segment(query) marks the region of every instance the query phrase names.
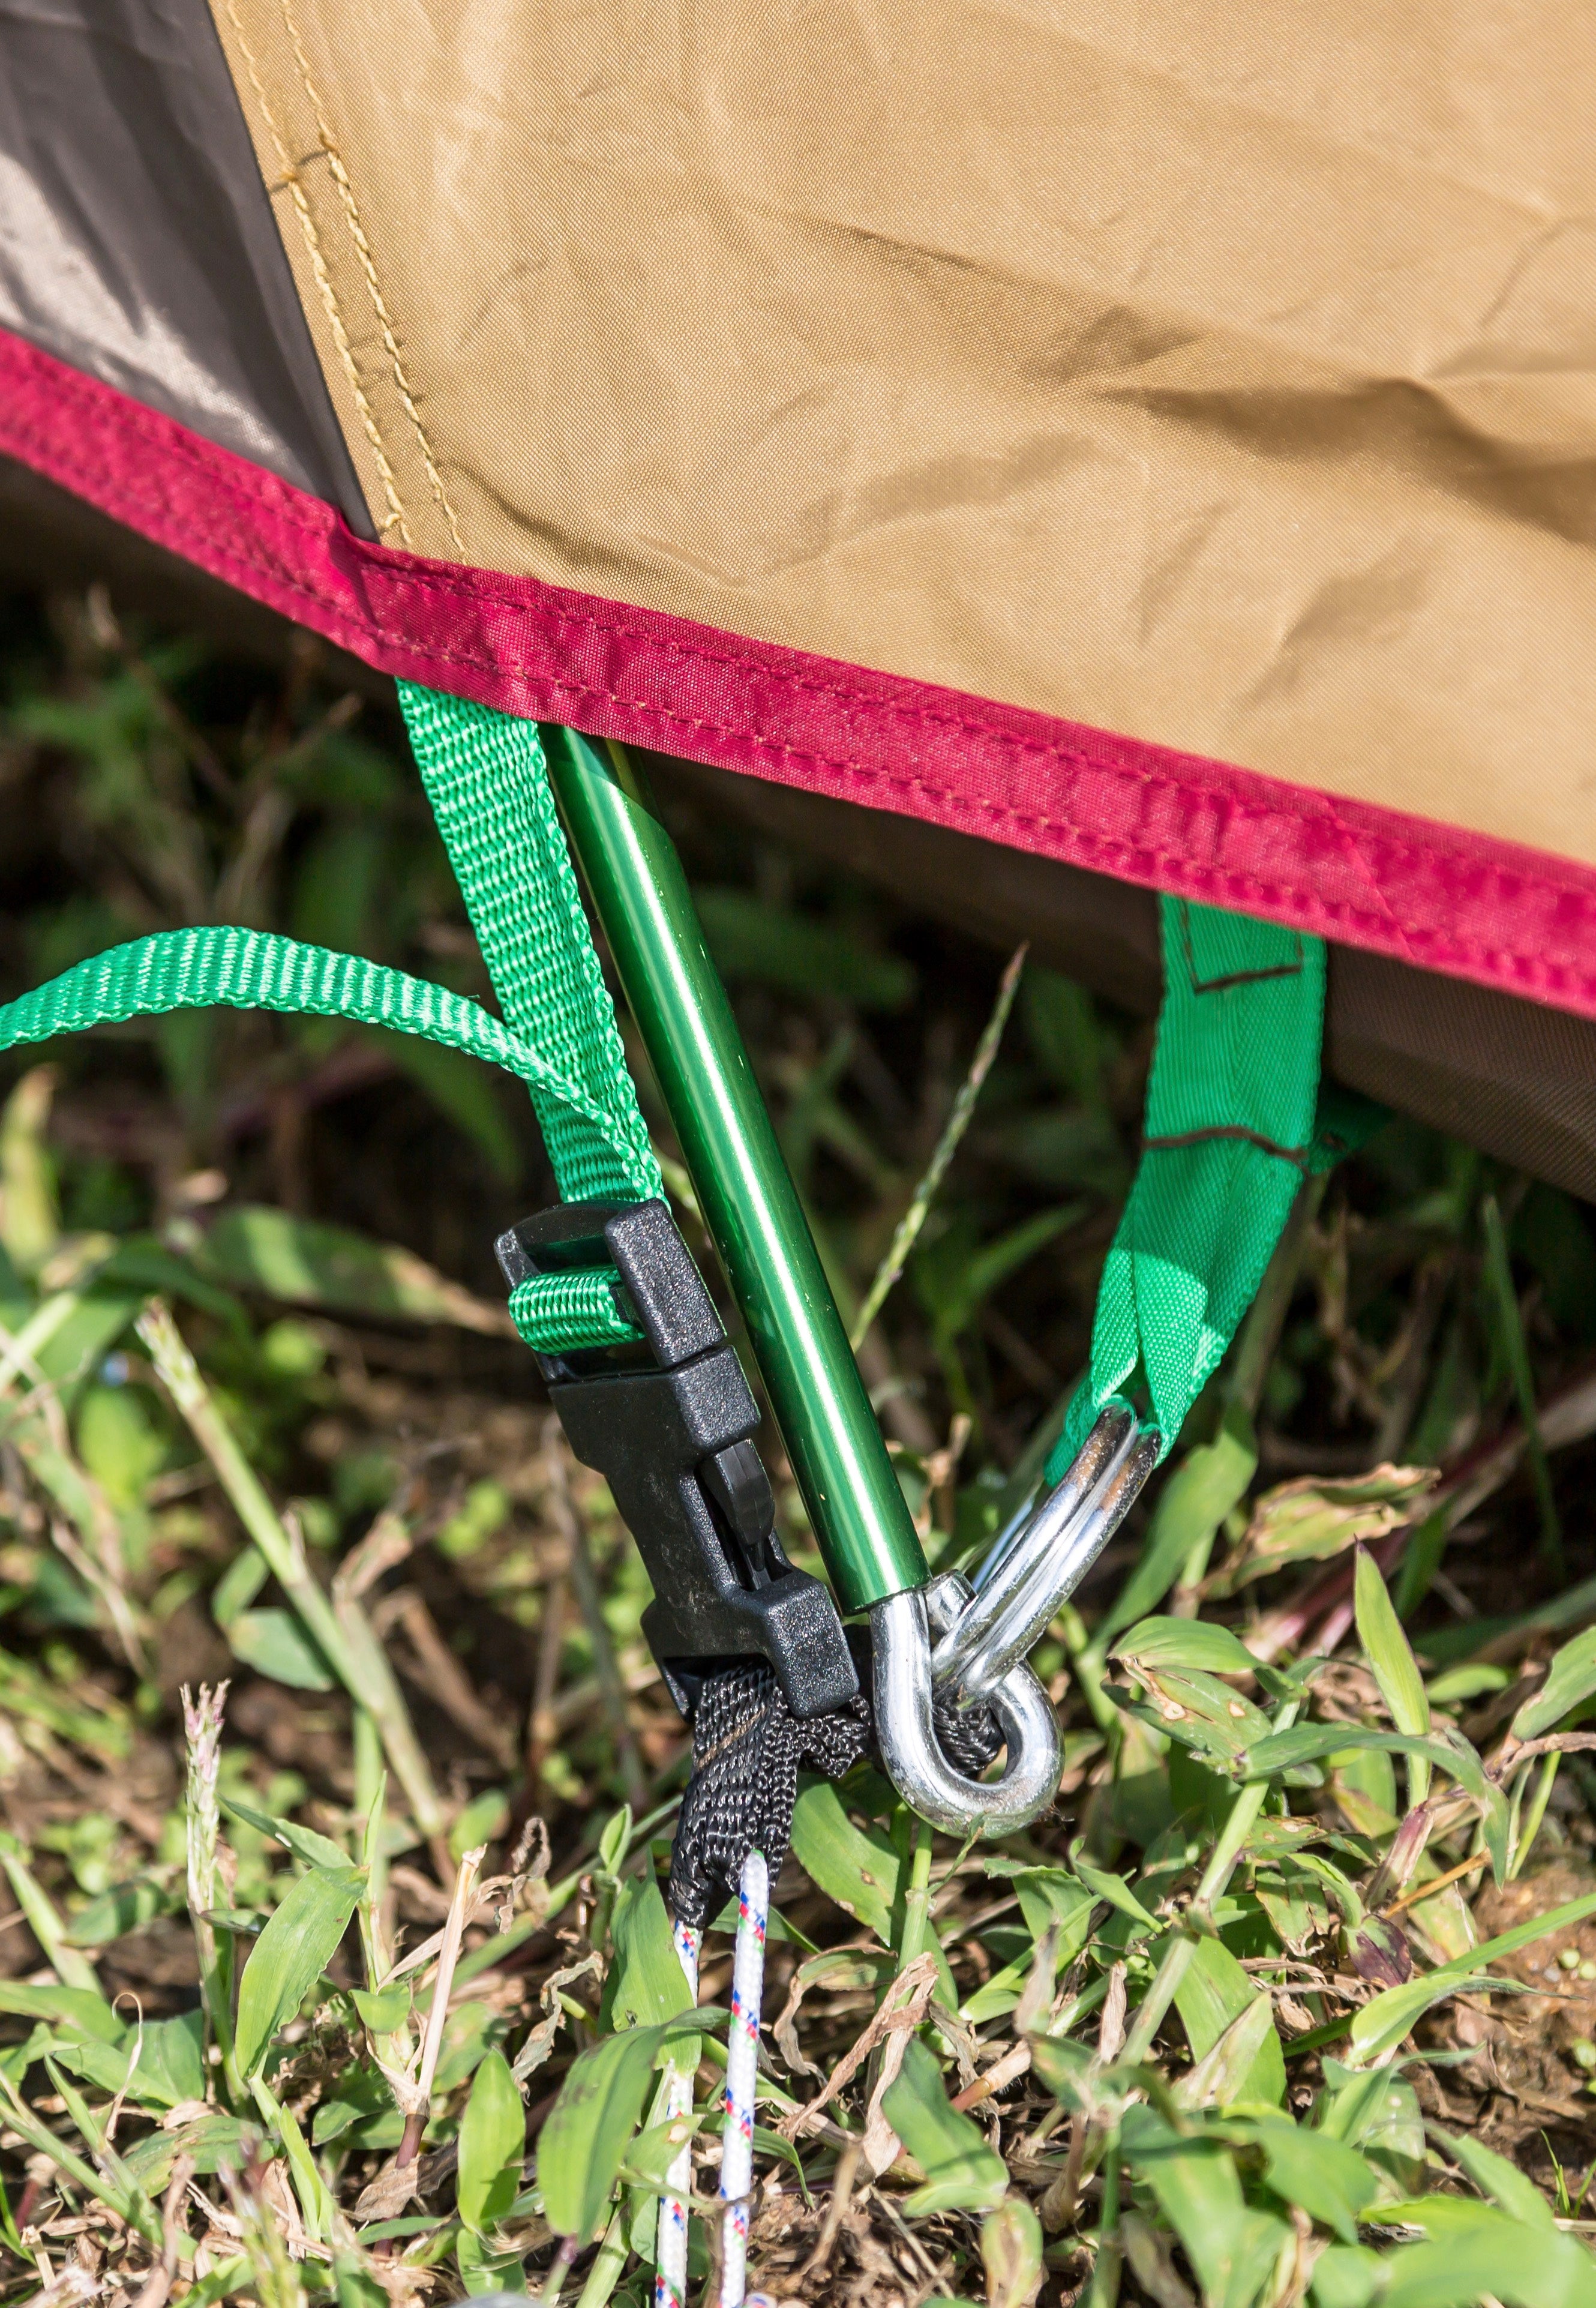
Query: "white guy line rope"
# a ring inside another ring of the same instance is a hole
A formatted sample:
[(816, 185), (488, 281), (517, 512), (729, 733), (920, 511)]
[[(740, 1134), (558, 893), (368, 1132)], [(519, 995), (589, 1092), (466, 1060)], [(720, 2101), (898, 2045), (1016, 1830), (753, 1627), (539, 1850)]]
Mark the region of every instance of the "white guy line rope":
[(769, 1899), (769, 1874), (764, 1854), (751, 1851), (743, 1863), (739, 1887), (739, 1919), (734, 1954), (725, 2091), (720, 2193), (727, 2207), (724, 2215), (720, 2308), (744, 2308), (758, 2052)]
[[(661, 2199), (657, 2213), (656, 2262), (654, 2289), (654, 2308), (686, 2308), (689, 2198), (691, 2191), (691, 2140), (683, 2145), (667, 2171), (667, 2192)], [(666, 2070), (665, 2120), (691, 2115), (694, 2076), (672, 2061)], [(675, 1951), (695, 2002), (697, 1999), (700, 1932), (678, 1922), (673, 1925)]]

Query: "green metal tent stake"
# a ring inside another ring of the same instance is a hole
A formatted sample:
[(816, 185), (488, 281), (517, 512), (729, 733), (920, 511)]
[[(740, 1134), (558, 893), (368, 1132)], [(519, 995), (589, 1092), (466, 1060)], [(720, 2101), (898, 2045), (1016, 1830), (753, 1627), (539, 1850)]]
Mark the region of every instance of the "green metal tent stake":
[(685, 1158), (706, 1223), (753, 1343), (769, 1399), (830, 1578), (844, 1610), (854, 1613), (926, 1581), (926, 1563), (728, 1001), (703, 936), (683, 870), (641, 772), (620, 746), (544, 724), (545, 759), (561, 814)]

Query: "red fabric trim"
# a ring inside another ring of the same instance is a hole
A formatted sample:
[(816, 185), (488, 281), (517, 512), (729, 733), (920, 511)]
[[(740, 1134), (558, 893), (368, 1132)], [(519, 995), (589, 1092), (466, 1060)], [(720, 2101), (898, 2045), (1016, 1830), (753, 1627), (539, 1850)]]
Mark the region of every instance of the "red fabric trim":
[(0, 448), (120, 521), (388, 672), (496, 706), (953, 827), (1136, 883), (1222, 905), (1596, 1018), (1596, 870), (1514, 844), (1028, 711), (515, 577), (429, 561), (357, 539), (334, 509), (0, 330)]

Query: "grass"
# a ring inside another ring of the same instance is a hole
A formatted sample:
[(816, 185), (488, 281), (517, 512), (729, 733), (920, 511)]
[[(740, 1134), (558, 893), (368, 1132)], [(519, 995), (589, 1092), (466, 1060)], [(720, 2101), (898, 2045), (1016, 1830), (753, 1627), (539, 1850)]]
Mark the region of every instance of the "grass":
[[(491, 1237), (552, 1193), (530, 1117), (512, 1087), (387, 1038), (227, 1013), (136, 1025), (8, 1064), (0, 1138), (0, 2278), (5, 2299), (382, 2303), (509, 2287), (590, 2307), (650, 2297), (651, 2222), (678, 2136), (658, 2112), (664, 2063), (695, 2057), (694, 2190), (713, 2194), (731, 1940), (708, 1934), (700, 2020), (686, 2020), (660, 1890), (685, 1741), (638, 1634), (644, 1579), (600, 1484), (571, 1462), (501, 1305)], [(1596, 1417), (1596, 1244), (1581, 1205), (1398, 1121), (1301, 1203), (1253, 1314), (1158, 1484), (1037, 1654), (1066, 1722), (1067, 1776), (1056, 1812), (1008, 1845), (963, 1852), (914, 1825), (874, 1772), (805, 1787), (772, 1925), (752, 2272), (769, 2297), (864, 2308), (941, 2300), (1267, 2307), (1596, 2300), (1585, 2199), (1596, 2157), (1596, 1537), (1586, 1505)], [(1017, 970), (845, 878), (738, 834), (683, 786), (667, 787), (679, 838), (930, 1552), (941, 1562), (975, 1552), (1028, 1493), (1085, 1356), (1098, 1268), (1133, 1167), (1149, 1031), (1030, 960)], [(373, 955), (481, 997), (487, 987), (389, 705), (339, 693), (313, 644), (265, 670), (120, 624), (99, 596), (8, 605), (0, 658), (0, 992), (9, 995), (117, 938), (189, 921), (241, 920)], [(799, 1504), (777, 1462), (785, 1530), (810, 1561)]]

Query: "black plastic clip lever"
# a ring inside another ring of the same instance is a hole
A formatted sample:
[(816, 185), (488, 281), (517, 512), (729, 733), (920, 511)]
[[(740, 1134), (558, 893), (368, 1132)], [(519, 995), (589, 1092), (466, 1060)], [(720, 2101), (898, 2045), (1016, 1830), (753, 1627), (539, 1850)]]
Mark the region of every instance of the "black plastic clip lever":
[(678, 1708), (691, 1718), (705, 1675), (738, 1658), (767, 1660), (794, 1715), (805, 1718), (839, 1708), (858, 1692), (858, 1677), (834, 1600), (824, 1584), (789, 1563), (775, 1531), (775, 1496), (752, 1438), (759, 1413), (712, 1301), (665, 1203), (568, 1203), (518, 1223), (494, 1245), (511, 1289), (529, 1274), (613, 1265), (648, 1347), (538, 1356), (569, 1442), (579, 1460), (604, 1475), (638, 1546), (655, 1590), (642, 1629)]

